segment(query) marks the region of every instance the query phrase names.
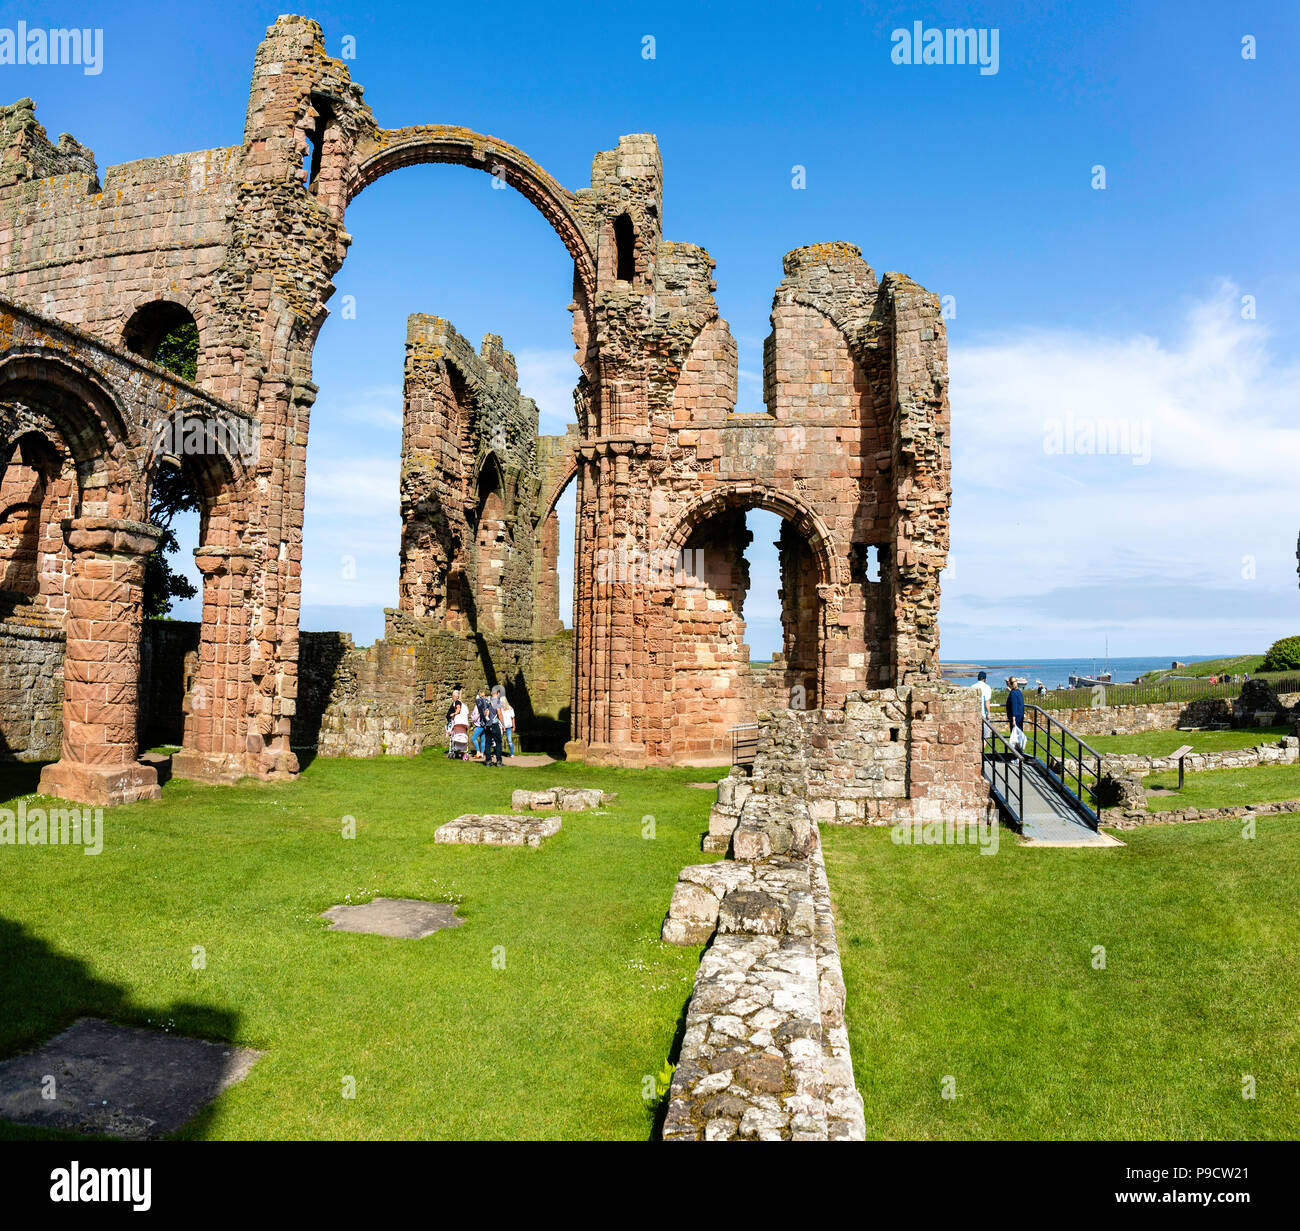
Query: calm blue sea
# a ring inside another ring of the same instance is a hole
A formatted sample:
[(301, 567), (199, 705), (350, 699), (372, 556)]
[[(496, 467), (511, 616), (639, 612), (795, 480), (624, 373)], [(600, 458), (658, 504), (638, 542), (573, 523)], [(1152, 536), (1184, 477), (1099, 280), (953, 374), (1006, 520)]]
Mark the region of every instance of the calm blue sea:
[(1115, 683), (1126, 683), (1149, 671), (1169, 668), (1174, 660), (1190, 663), (1228, 655), (1174, 655), (1158, 658), (1134, 657), (1123, 658), (1115, 657), (1108, 660), (1102, 658), (1030, 660), (989, 660), (976, 663), (942, 663), (943, 676), (959, 684), (973, 683), (980, 668), (987, 671), (990, 684), (996, 689), (1002, 686), (1007, 676), (1014, 674), (1028, 680), (1028, 687), (1032, 689), (1040, 682), (1047, 688), (1066, 687), (1071, 675), (1092, 676), (1109, 668)]

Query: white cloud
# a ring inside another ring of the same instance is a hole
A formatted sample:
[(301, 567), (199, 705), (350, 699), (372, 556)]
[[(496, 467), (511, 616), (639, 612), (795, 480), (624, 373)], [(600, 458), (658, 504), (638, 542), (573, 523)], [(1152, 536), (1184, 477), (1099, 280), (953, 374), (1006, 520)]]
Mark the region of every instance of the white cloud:
[[(1300, 402), (1300, 365), (1278, 356), (1264, 323), (1240, 319), (1238, 289), (1227, 282), (1190, 307), (1176, 339), (1042, 331), (953, 346), (951, 357), (954, 502), (952, 513), (953, 567), (945, 577), (941, 622), (945, 657), (1089, 654), (1108, 633), (1113, 654), (1251, 651), (1300, 626), (1295, 570), (1295, 472), (1300, 455), (1295, 409)], [(1127, 455), (1060, 452), (1061, 435), (1086, 444), (1087, 431), (1123, 426), (1140, 446)]]
[(527, 348), (515, 353), (521, 392), (535, 401), (539, 407), (540, 433), (546, 435), (562, 435), (567, 425), (575, 421), (573, 393), (582, 372), (574, 361), (574, 349), (558, 350), (539, 348)]

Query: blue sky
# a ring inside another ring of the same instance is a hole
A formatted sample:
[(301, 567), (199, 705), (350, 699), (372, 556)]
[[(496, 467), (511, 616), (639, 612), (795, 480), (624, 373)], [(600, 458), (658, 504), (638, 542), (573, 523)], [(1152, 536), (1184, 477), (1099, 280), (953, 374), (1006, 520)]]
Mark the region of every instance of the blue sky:
[[(1297, 630), (1296, 541), (1297, 400), (1297, 104), (1297, 4), (960, 4), (411, 6), (305, 5), (336, 54), (346, 34), (357, 40), (351, 70), (382, 125), (456, 122), (518, 144), (572, 190), (588, 183), (592, 155), (627, 132), (654, 131), (664, 154), (666, 237), (703, 244), (717, 260), (718, 302), (740, 344), (741, 409), (761, 409), (760, 350), (784, 251), (812, 241), (852, 240), (876, 270), (901, 269), (956, 304), (949, 328), (954, 451), (953, 563), (944, 584), (943, 647), (945, 658), (1090, 655), (1108, 635), (1112, 655), (1250, 651)], [(461, 167), (409, 168), (366, 189), (347, 214), (354, 243), (317, 350), (306, 535), (304, 626), (351, 628), (365, 642), (380, 630), (379, 611), (397, 600), (397, 458), (404, 318), (413, 310), (444, 314), (471, 340), (496, 331), (520, 357), (521, 383), (543, 406), (543, 430), (559, 430), (568, 412), (570, 263), (560, 242), (524, 199)], [(269, 5), (225, 3), (204, 17), (146, 6), (8, 5), (0, 25), (93, 25), (104, 29), (104, 72), (0, 65), (0, 98), (34, 97), (50, 135), (68, 130), (95, 150), (100, 165), (240, 141), (253, 49), (285, 0)], [(891, 31), (914, 23), (998, 29), (998, 73), (967, 66), (893, 64)], [(756, 655), (771, 649), (777, 625), (772, 526), (755, 525), (749, 640)], [(1122, 453), (1079, 453), (1090, 435), (1125, 445)], [(355, 296), (356, 320), (339, 319), (342, 296)], [(793, 165), (806, 166), (806, 189), (791, 188)], [(1242, 59), (1243, 36), (1257, 40), (1257, 58)], [(643, 36), (655, 37), (655, 59), (642, 58)], [(1095, 164), (1105, 166), (1106, 188), (1093, 188)]]

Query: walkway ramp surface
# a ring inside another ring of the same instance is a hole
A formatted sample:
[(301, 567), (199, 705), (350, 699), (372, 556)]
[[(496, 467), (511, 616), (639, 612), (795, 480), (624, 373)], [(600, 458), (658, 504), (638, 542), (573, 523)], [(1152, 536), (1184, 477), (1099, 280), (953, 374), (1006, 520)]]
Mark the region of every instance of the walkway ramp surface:
[(1122, 845), (1119, 840), (1095, 830), (1084, 821), (1064, 790), (1033, 760), (1026, 758), (1023, 788), (1021, 825), (1023, 838), (1032, 845), (1069, 846), (1099, 846)]

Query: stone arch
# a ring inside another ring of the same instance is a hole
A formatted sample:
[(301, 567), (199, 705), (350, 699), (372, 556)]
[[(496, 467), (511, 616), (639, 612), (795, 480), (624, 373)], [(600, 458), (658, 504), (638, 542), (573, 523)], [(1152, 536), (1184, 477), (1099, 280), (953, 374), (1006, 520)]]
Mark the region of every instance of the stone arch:
[(576, 478), (578, 470), (578, 453), (572, 452), (566, 458), (560, 476), (553, 485), (547, 498), (541, 507), (543, 513), (538, 523), (544, 522), (555, 510), (556, 506), (571, 482)]
[(67, 549), (61, 530), (62, 519), (74, 511), (76, 492), (66, 451), (48, 434), (33, 424), (20, 432), (0, 450), (0, 614), (20, 605), (54, 614), (61, 612), (66, 589)]
[(588, 301), (593, 300), (596, 284), (596, 262), (594, 252), (574, 210), (574, 196), (527, 155), (505, 142), (458, 126), (428, 125), (381, 131), (375, 145), (360, 151), (345, 185), (349, 202), (367, 185), (401, 167), (426, 163), (446, 163), (478, 169), (499, 176), (531, 202), (554, 229), (574, 259), (576, 273)]
[(38, 347), (13, 349), (0, 358), (0, 402), (19, 402), (41, 411), (55, 427), (76, 465), (81, 488), (106, 485), (112, 472), (125, 463), (131, 444), (128, 418), (111, 388), (93, 369), (60, 352)]
[(794, 525), (805, 537), (818, 563), (818, 585), (837, 586), (847, 583), (847, 564), (836, 547), (832, 534), (819, 514), (795, 495), (761, 484), (743, 482), (716, 487), (697, 496), (682, 509), (664, 539), (664, 549), (674, 553), (684, 548), (693, 531), (718, 513), (731, 510), (764, 509), (775, 513)]
[(180, 740), (183, 746), (177, 762), (192, 776), (237, 777), (246, 680), (242, 647), (247, 644), (247, 572), (255, 550), (242, 546), (250, 472), (255, 463), (257, 439), (251, 422), (230, 414), (213, 414), (210, 407), (197, 403), (182, 407), (158, 427), (144, 456), (149, 522), (176, 532), (181, 524), (176, 518), (163, 519), (154, 501), (164, 467), (179, 475), (194, 503), (183, 505), (186, 517), (197, 513), (198, 530), (193, 563), (198, 573), (200, 607), (198, 647), (184, 653), (178, 673), (156, 672), (141, 659), (141, 697), (150, 700), (139, 712), (140, 739)]
[(143, 468), (147, 474), (152, 473), (161, 460), (173, 457), (184, 462), (201, 497), (214, 498), (225, 492), (242, 489), (256, 464), (260, 433), (255, 419), (226, 413), (216, 414), (200, 402), (180, 407), (168, 420), (158, 424), (147, 446)]
[[(189, 307), (173, 296), (150, 297), (138, 304), (123, 325), (122, 344), (124, 349), (150, 362), (154, 362), (159, 346), (166, 337), (177, 328), (187, 324), (194, 325), (198, 333), (198, 322)], [(198, 351), (202, 352), (201, 335)]]
[[(761, 484), (738, 482), (701, 494), (683, 508), (664, 538), (649, 581), (660, 588), (666, 645), (671, 646), (671, 661), (665, 663), (670, 704), (663, 711), (663, 751), (676, 763), (721, 763), (730, 758), (730, 727), (751, 720), (760, 709), (816, 707), (828, 691), (828, 630), (840, 607), (841, 554), (821, 516), (796, 495)], [(743, 515), (754, 508), (770, 511), (782, 518), (780, 540), (782, 650), (767, 668), (751, 666), (744, 607), (751, 583), (746, 552), (752, 537)]]

